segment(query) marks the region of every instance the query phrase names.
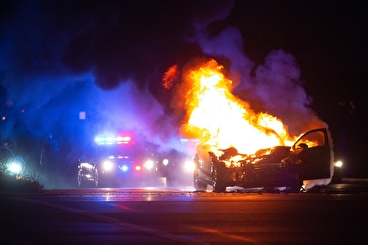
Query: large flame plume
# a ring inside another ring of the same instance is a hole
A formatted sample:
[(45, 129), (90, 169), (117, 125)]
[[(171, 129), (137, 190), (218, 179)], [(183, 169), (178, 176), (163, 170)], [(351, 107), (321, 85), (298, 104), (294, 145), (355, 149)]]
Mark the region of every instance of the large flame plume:
[[(180, 133), (185, 137), (198, 139), (203, 144), (208, 144), (215, 153), (217, 149), (223, 149), (234, 147), (241, 153), (246, 154), (250, 154), (260, 149), (281, 145), (289, 145), (296, 139), (289, 136), (287, 128), (280, 119), (265, 112), (259, 113), (255, 113), (250, 107), (249, 103), (243, 101), (232, 94), (233, 85), (232, 81), (225, 76), (225, 71), (224, 67), (218, 64), (214, 59), (203, 61), (186, 66), (181, 75), (181, 84), (176, 88), (174, 99), (172, 105), (175, 108), (180, 108), (184, 110), (186, 114), (185, 119), (180, 129)], [(174, 74), (178, 76), (177, 66), (172, 66), (164, 76), (164, 86), (169, 88), (168, 81), (172, 82), (174, 78), (170, 78), (170, 74)]]

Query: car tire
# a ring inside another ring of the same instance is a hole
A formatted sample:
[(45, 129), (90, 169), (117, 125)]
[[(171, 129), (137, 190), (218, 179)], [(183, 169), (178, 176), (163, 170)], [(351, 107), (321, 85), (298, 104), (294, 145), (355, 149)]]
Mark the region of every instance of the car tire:
[(193, 171), (193, 184), (196, 191), (200, 191), (201, 192), (206, 191), (207, 187), (207, 183), (204, 183), (204, 182), (200, 180), (199, 175), (200, 170), (198, 160), (196, 157), (194, 162), (195, 164), (195, 169)]
[(334, 184), (341, 184), (342, 182), (342, 170), (340, 168), (336, 168), (335, 166), (334, 170), (333, 175), (331, 179), (331, 182), (329, 183)]
[(198, 170), (197, 170), (195, 171), (194, 171), (193, 175), (194, 187), (196, 191), (206, 191), (207, 187), (207, 184), (199, 180), (198, 174)]
[(85, 181), (83, 180), (83, 176), (81, 172), (82, 171), (78, 171), (77, 183), (79, 188), (81, 188), (85, 187)]
[(299, 193), (301, 190), (303, 186), (303, 182), (298, 171), (294, 170), (289, 173), (289, 178), (287, 187), (286, 191), (290, 193)]
[(226, 190), (226, 169), (224, 165), (224, 164), (215, 162), (212, 167), (213, 187), (213, 192), (219, 193), (221, 192), (225, 192)]

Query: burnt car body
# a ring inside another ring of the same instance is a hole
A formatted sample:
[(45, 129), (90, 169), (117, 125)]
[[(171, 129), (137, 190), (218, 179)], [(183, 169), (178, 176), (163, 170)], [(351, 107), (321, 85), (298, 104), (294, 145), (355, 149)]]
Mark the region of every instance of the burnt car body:
[(278, 146), (271, 148), (259, 150), (254, 154), (247, 155), (238, 153), (235, 148), (230, 148), (222, 151), (222, 155), (217, 156), (204, 145), (199, 146), (195, 158), (195, 170), (193, 176), (195, 190), (205, 190), (208, 185), (213, 185), (213, 192), (225, 192), (226, 187), (237, 186), (245, 188), (253, 188), (260, 187), (272, 189), (276, 187), (281, 187), (290, 192), (297, 192), (301, 190), (304, 180), (309, 180), (330, 178), (331, 172), (331, 163), (332, 159), (330, 138), (328, 130), (324, 128), (321, 128), (305, 132), (291, 147), (285, 146)]
[(96, 187), (117, 187), (137, 185), (145, 185), (153, 183), (156, 177), (156, 171), (155, 162), (144, 146), (132, 142), (130, 137), (110, 137), (100, 136), (96, 138), (96, 144), (91, 157), (84, 157), (79, 160), (78, 167), (78, 186), (81, 187), (91, 186)]

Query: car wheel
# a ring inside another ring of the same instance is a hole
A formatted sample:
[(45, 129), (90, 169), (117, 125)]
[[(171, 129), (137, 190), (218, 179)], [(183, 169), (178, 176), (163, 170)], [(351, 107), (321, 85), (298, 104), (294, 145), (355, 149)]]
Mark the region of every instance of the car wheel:
[(222, 164), (217, 163), (213, 163), (213, 167), (212, 171), (213, 177), (213, 191), (216, 192), (225, 192), (226, 190), (226, 170), (224, 165)]
[(331, 184), (338, 184), (342, 183), (342, 172), (341, 168), (334, 167), (334, 170), (333, 175), (331, 179)]
[(299, 175), (298, 171), (293, 171), (289, 173), (289, 179), (287, 189), (286, 191), (292, 193), (298, 193), (300, 192), (303, 185), (303, 182)]
[(195, 171), (194, 171), (193, 175), (194, 187), (196, 191), (205, 191), (207, 188), (207, 184), (202, 182), (202, 181), (199, 180), (198, 174), (198, 170), (197, 170)]
[(81, 171), (78, 171), (78, 180), (77, 178), (78, 182), (78, 186), (79, 188), (83, 188), (85, 185), (83, 178), (83, 173), (82, 175)]
[(196, 191), (206, 191), (207, 187), (207, 184), (202, 182), (201, 181), (197, 179), (198, 180), (194, 180), (194, 186)]
[(198, 173), (199, 171), (197, 167), (193, 172), (193, 179), (194, 189), (197, 191), (205, 191), (207, 188), (207, 184), (202, 182), (199, 178), (199, 173)]

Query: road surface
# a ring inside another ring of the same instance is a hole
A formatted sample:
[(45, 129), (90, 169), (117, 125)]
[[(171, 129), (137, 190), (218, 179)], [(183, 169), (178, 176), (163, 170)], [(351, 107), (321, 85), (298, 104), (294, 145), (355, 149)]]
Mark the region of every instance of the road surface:
[(335, 191), (293, 194), (273, 194), (249, 192), (214, 193), (210, 191), (199, 193), (189, 189), (178, 189), (172, 190), (148, 188), (130, 189), (88, 189), (50, 190), (44, 194), (4, 194), (0, 195), (1, 215), (0, 244), (145, 244), (309, 244), (368, 244), (368, 215), (366, 211), (368, 204), (368, 193), (363, 191), (346, 193), (340, 189), (347, 189), (342, 185), (335, 185)]

